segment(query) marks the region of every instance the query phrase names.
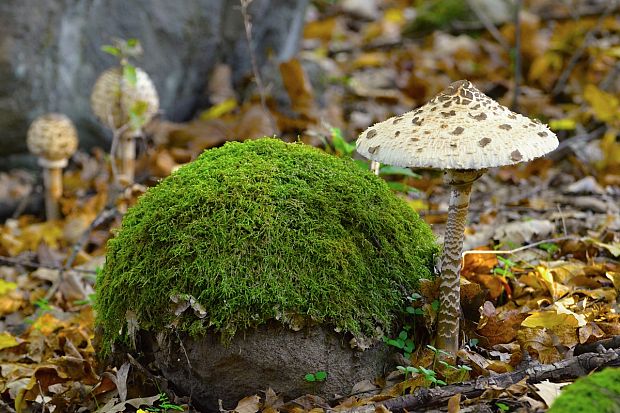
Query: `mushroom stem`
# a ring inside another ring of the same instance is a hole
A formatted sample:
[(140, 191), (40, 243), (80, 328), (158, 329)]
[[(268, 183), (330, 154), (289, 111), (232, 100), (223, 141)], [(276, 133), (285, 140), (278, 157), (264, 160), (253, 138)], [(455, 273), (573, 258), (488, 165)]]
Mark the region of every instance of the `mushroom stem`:
[(372, 172), (376, 175), (379, 175), (380, 173), (380, 168), (381, 164), (378, 162), (373, 160), (372, 162), (371, 160), (370, 168)]
[(133, 183), (135, 175), (135, 168), (136, 148), (135, 135), (131, 133), (126, 133), (121, 135), (119, 143), (118, 154), (120, 162), (119, 181), (123, 184), (128, 185)]
[(63, 193), (62, 176), (62, 170), (68, 163), (66, 159), (55, 161), (51, 161), (44, 158), (39, 158), (39, 164), (43, 169), (43, 178), (45, 190), (45, 207), (47, 220), (56, 220), (60, 218), (59, 201)]
[(467, 216), (472, 185), (485, 171), (481, 170), (449, 170), (445, 172), (444, 181), (451, 186), (451, 194), (444, 238), (444, 245), (441, 262), (440, 306), (438, 320), (437, 347), (455, 356), (459, 346), (459, 322), (461, 314), (460, 299), (460, 279), (461, 259), (465, 225)]

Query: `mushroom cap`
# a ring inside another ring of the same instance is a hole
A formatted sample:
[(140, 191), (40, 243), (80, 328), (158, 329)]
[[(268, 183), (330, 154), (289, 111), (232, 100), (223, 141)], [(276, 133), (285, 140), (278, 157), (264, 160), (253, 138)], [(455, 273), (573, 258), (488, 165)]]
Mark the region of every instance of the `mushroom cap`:
[(110, 129), (118, 129), (129, 122), (129, 114), (135, 102), (144, 101), (147, 106), (144, 114), (147, 122), (156, 114), (159, 108), (159, 100), (157, 91), (148, 74), (140, 68), (135, 68), (136, 74), (136, 84), (132, 84), (125, 79), (122, 67), (113, 67), (103, 72), (96, 81), (91, 94), (91, 107), (98, 120)]
[(376, 124), (362, 133), (356, 143), (358, 153), (372, 160), (396, 166), (413, 167), (424, 167), (442, 169), (479, 169), (514, 164), (539, 157), (555, 149), (558, 145), (557, 137), (546, 125), (509, 110), (481, 92), (468, 80), (460, 80), (453, 83), (420, 108)]
[(27, 145), (29, 150), (32, 154), (49, 161), (59, 161), (67, 159), (76, 151), (78, 144), (78, 135), (75, 127), (70, 119), (63, 114), (55, 113), (49, 113), (36, 118), (31, 124), (27, 133)]

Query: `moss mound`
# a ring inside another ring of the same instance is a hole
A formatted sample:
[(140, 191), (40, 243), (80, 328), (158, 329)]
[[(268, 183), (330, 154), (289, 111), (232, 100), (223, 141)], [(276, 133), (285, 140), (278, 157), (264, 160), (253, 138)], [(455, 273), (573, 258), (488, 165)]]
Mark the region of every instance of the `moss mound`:
[[(389, 332), (395, 316), (402, 311), (405, 294), (415, 288), (419, 279), (431, 277), (433, 257), (437, 249), (431, 230), (406, 203), (394, 196), (383, 181), (350, 160), (339, 159), (303, 144), (289, 144), (273, 139), (262, 139), (243, 143), (229, 143), (220, 148), (206, 151), (195, 161), (183, 167), (148, 191), (126, 215), (115, 237), (109, 241), (106, 265), (97, 280), (97, 322), (103, 329), (103, 351), (107, 352), (114, 341), (127, 338), (126, 316), (131, 310), (143, 330), (156, 331), (173, 322), (180, 331), (199, 332), (211, 328), (229, 339), (238, 331), (276, 319), (283, 321), (303, 319), (329, 323), (335, 327), (356, 334), (374, 335), (378, 326)], [(205, 308), (207, 315), (201, 319), (192, 315), (175, 316), (171, 297), (179, 294), (190, 295)]]
[(608, 368), (601, 371), (579, 379), (572, 384), (563, 389), (560, 395), (554, 402), (548, 412), (551, 413), (620, 413), (620, 368)]

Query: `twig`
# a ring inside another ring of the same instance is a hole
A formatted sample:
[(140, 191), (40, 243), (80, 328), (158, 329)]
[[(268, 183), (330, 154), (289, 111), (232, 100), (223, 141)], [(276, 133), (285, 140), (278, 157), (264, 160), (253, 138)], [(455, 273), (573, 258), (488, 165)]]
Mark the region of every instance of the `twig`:
[[(450, 397), (460, 393), (464, 396), (471, 399), (479, 396), (486, 390), (490, 388), (506, 388), (525, 379), (528, 384), (538, 383), (547, 380), (556, 382), (575, 379), (603, 367), (616, 364), (620, 361), (620, 350), (610, 350), (603, 353), (585, 353), (575, 357), (550, 364), (537, 364), (531, 367), (487, 377), (481, 377), (464, 383), (432, 388), (431, 389), (423, 388), (416, 390), (413, 394), (398, 397), (364, 406), (343, 411), (339, 413), (374, 413), (382, 406), (392, 412), (414, 411), (414, 409), (422, 407), (426, 408), (445, 404)], [(328, 413), (334, 413), (334, 410), (328, 410)]]
[(509, 250), (467, 250), (462, 253), (462, 258), (464, 259), (466, 255), (473, 254), (497, 254), (495, 255), (511, 254), (536, 247), (542, 244), (547, 243), (553, 243), (561, 241), (570, 240), (574, 240), (581, 241), (589, 238), (585, 238), (573, 236), (564, 236), (562, 237), (542, 240), (528, 245), (513, 249)]
[(118, 212), (116, 208), (110, 209), (102, 209), (88, 227), (82, 234), (80, 238), (72, 247), (71, 254), (63, 266), (59, 270), (58, 278), (53, 284), (48, 291), (45, 298), (48, 300), (54, 295), (64, 280), (64, 273), (71, 268), (78, 254), (82, 249), (88, 240), (93, 230), (102, 223), (116, 216)]
[(485, 28), (500, 45), (508, 52), (512, 49), (509, 44), (493, 23), (485, 13), (479, 8), (477, 3), (471, 0), (466, 0), (468, 6), (474, 13), (478, 19), (483, 24)]
[(248, 9), (253, 0), (239, 0), (241, 5), (241, 13), (243, 17), (243, 21), (245, 30), (246, 40), (248, 44), (248, 48), (254, 77), (258, 90), (263, 111), (266, 113), (269, 119), (273, 134), (276, 134), (277, 128), (273, 117), (267, 107), (266, 100), (266, 93), (259, 68), (258, 67), (257, 61), (253, 46), (252, 37), (252, 23)]
[(562, 224), (564, 236), (568, 236), (568, 233), (566, 224), (562, 210), (560, 205), (558, 204), (556, 205), (560, 216)]
[(580, 59), (599, 33), (601, 31), (602, 25), (605, 19), (617, 5), (617, 0), (611, 0), (604, 11), (599, 17), (595, 25), (586, 35), (582, 43), (573, 54), (569, 60), (565, 68), (559, 77), (551, 93), (555, 96), (559, 95), (564, 89), (572, 72)]
[[(13, 257), (0, 256), (0, 262), (3, 263), (15, 266), (20, 266), (28, 268), (36, 268), (34, 269), (42, 268), (61, 271), (64, 267), (63, 266), (51, 265), (44, 264), (38, 263), (32, 261), (12, 258)], [(92, 274), (96, 274), (97, 272), (93, 270), (89, 270), (73, 268), (72, 270), (79, 273)]]
[(601, 346), (605, 349), (616, 349), (620, 348), (620, 335), (616, 335), (616, 336), (591, 343), (585, 344), (577, 344), (573, 351), (573, 355), (577, 356), (585, 353), (594, 352)]
[(514, 83), (513, 98), (511, 106), (511, 109), (516, 112), (519, 105), (518, 100), (520, 92), (520, 88), (522, 81), (522, 70), (521, 41), (521, 29), (520, 12), (522, 8), (522, 0), (516, 0), (514, 8), (515, 41), (513, 61), (514, 65)]

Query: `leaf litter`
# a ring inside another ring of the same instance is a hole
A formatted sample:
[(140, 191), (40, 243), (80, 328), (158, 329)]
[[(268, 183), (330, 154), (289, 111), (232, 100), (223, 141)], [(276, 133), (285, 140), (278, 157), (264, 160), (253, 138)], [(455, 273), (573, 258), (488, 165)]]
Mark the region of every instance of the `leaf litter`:
[[(209, 89), (214, 105), (184, 124), (158, 120), (147, 127), (151, 137), (138, 163), (143, 185), (150, 186), (203, 151), (231, 139), (247, 139), (273, 133), (270, 116), (274, 118), (280, 135), (317, 145), (342, 156), (359, 132), (374, 123), (422, 104), (452, 80), (468, 78), (506, 105), (516, 101), (520, 111), (548, 122), (562, 140), (559, 149), (547, 159), (496, 170), (482, 178), (473, 194), (462, 271), (465, 344), (455, 365), (437, 364), (437, 355), (430, 347), (436, 315), (436, 285), (423, 286), (410, 308), (416, 316), (416, 347), (409, 357), (400, 356), (401, 369), (356, 385), (352, 392), (327, 401), (312, 395), (285, 401), (273, 389), (240, 400), (233, 413), (412, 410), (401, 396), (433, 392), (443, 401), (416, 405), (416, 411), (441, 408), (464, 412), (482, 406), (532, 413), (548, 407), (564, 382), (557, 376), (535, 382), (522, 376), (509, 383), (502, 380), (525, 370), (537, 373), (553, 363), (570, 372), (579, 354), (596, 343), (617, 343), (620, 332), (618, 297), (620, 289), (620, 166), (618, 72), (620, 54), (609, 38), (620, 37), (620, 20), (602, 7), (575, 20), (561, 1), (525, 2), (521, 22), (521, 49), (523, 84), (515, 88), (511, 52), (504, 45), (514, 46), (515, 26), (511, 19), (495, 22), (497, 33), (490, 33), (482, 24), (472, 32), (454, 23), (411, 38), (413, 17), (421, 11), (404, 0), (359, 0), (333, 4), (316, 0), (309, 8), (301, 52), (265, 80), (274, 87), (266, 108), (253, 99), (239, 100), (231, 86), (229, 69), (224, 65), (215, 71)], [(0, 409), (19, 412), (51, 411), (164, 411), (172, 406), (194, 412), (189, 399), (175, 395), (163, 380), (128, 362), (117, 369), (103, 364), (95, 357), (96, 337), (93, 324), (94, 274), (102, 264), (107, 238), (120, 221), (120, 213), (92, 227), (98, 212), (109, 208), (124, 212), (145, 189), (137, 186), (122, 192), (110, 206), (109, 169), (105, 152), (96, 149), (92, 153), (78, 152), (64, 177), (65, 191), (61, 206), (65, 219), (45, 223), (37, 206), (42, 196), (31, 175), (23, 170), (0, 174), (0, 260)], [(417, 175), (392, 173), (384, 175), (437, 232), (442, 235), (447, 212), (448, 195), (439, 176), (423, 170)], [(205, 312), (192, 297), (177, 297), (177, 311)], [(464, 385), (472, 380), (496, 380), (483, 391), (474, 391)], [(609, 363), (620, 357), (617, 346), (612, 345), (602, 357)], [(433, 384), (431, 372), (448, 383), (447, 387)], [(77, 247), (69, 269), (64, 267)]]

